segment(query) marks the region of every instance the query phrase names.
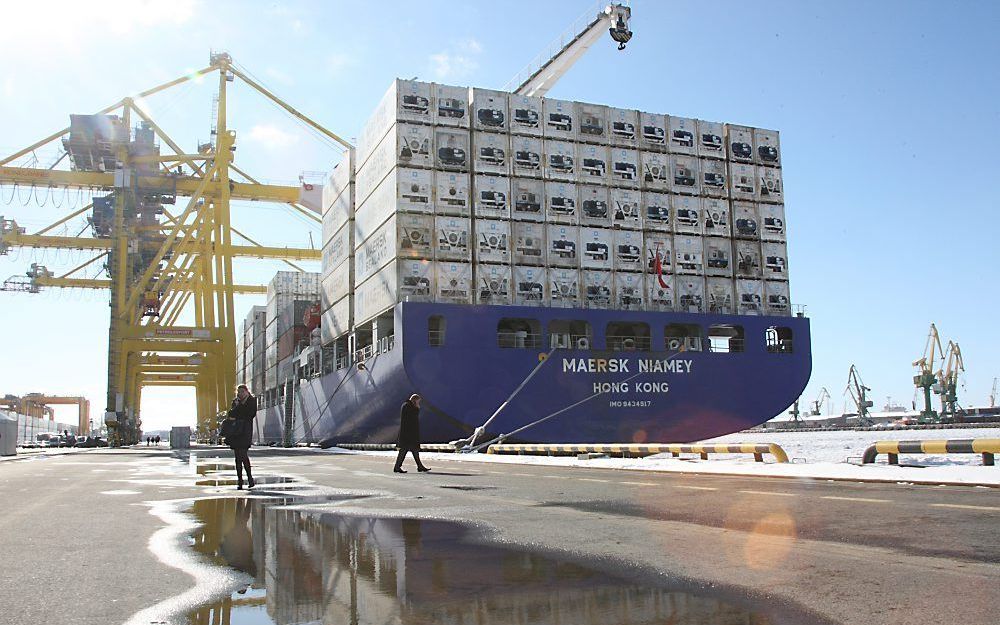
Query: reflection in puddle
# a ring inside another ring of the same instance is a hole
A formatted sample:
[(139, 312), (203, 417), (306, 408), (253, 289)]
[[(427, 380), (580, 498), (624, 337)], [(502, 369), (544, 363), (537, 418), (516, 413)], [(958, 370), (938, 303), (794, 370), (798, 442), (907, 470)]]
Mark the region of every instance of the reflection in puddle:
[(258, 499), (233, 498), (195, 501), (192, 512), (203, 525), (192, 534), (194, 549), (216, 564), (237, 569), (253, 579), (249, 587), (215, 603), (199, 607), (187, 615), (192, 625), (224, 623), (235, 625), (291, 625), (311, 623), (392, 623), (575, 624), (771, 625), (815, 622), (811, 615), (775, 616), (760, 609), (730, 603), (699, 589), (698, 594), (672, 589), (643, 586), (584, 566), (509, 548), (474, 543), (472, 531), (461, 524), (410, 519), (356, 517), (278, 508), (304, 500), (288, 498)]
[[(237, 478), (211, 478), (196, 481), (196, 485), (201, 486), (233, 486), (238, 484)], [(276, 476), (263, 476), (256, 479), (255, 482), (257, 485), (276, 484), (284, 484), (292, 482), (291, 478)]]

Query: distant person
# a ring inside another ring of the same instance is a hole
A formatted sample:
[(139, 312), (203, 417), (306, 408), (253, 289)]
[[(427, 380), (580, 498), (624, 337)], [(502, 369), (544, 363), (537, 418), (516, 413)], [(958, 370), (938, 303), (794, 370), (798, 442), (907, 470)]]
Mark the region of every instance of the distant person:
[(161, 437), (162, 436), (158, 435), (156, 436), (155, 437), (155, 444), (158, 445), (161, 443)]
[(414, 394), (401, 406), (400, 421), (400, 427), (396, 446), (399, 451), (398, 452), (393, 472), (400, 473), (407, 473), (402, 468), (402, 464), (408, 451), (412, 454), (419, 472), (426, 472), (431, 470), (422, 464), (419, 456), (420, 448), (419, 415), (420, 395)]
[(145, 438), (146, 446), (149, 447), (150, 445), (151, 438), (147, 437)]
[(248, 479), (248, 487), (255, 487), (248, 451), (252, 441), (253, 421), (256, 417), (257, 407), (257, 400), (250, 392), (247, 386), (240, 384), (237, 389), (237, 394), (227, 415), (227, 419), (234, 422), (223, 425), (226, 444), (233, 449), (236, 462), (236, 469), (238, 480), (238, 489), (243, 490), (243, 474), (244, 468)]

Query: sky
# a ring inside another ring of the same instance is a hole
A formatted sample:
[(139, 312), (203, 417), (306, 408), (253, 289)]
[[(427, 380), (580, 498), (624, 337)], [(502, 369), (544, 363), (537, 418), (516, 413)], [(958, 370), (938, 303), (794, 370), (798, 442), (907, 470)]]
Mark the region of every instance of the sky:
[[(606, 38), (598, 42), (548, 94), (554, 97), (775, 129), (781, 131), (792, 298), (812, 320), (813, 375), (803, 399), (809, 402), (825, 386), (842, 411), (849, 366), (856, 364), (879, 409), (888, 397), (908, 407), (913, 397), (911, 362), (922, 356), (928, 328), (935, 321), (944, 341), (957, 340), (965, 357), (963, 405), (986, 405), (994, 377), (999, 376), (998, 277), (996, 161), (989, 153), (1000, 135), (999, 4), (987, 2), (744, 2), (632, 1), (634, 39), (622, 53)], [(0, 154), (6, 156), (67, 125), (69, 113), (90, 113), (143, 89), (208, 65), (209, 51), (221, 49), (289, 103), (339, 135), (353, 140), (394, 77), (499, 88), (593, 5), (582, 1), (351, 2), (106, 1), (95, 11), (90, 3), (38, 1), (4, 7), (6, 28), (0, 43)], [(108, 308), (104, 293), (54, 289), (36, 295), (0, 293), (5, 338), (0, 359), (0, 393), (85, 394), (99, 415), (105, 402)], [(238, 83), (230, 94), (230, 125), (237, 133), (237, 163), (261, 180), (293, 184), (304, 171), (309, 179), (333, 168), (341, 152)], [(208, 138), (214, 80), (172, 89), (140, 103), (174, 139), (187, 149)], [(234, 204), (233, 223), (265, 244), (319, 246), (320, 228), (282, 207)], [(193, 390), (151, 389), (143, 394), (142, 415), (146, 431), (194, 423)], [(79, 197), (64, 198), (60, 208), (33, 197), (9, 198), (10, 188), (1, 188), (0, 213), (34, 232), (61, 216)], [(16, 250), (0, 260), (0, 279), (23, 273), (33, 261), (64, 272), (87, 258), (76, 252)], [(235, 273), (241, 282), (264, 284), (280, 264), (239, 261)], [(59, 152), (52, 146), (37, 152), (39, 166), (49, 166)], [(238, 297), (238, 317), (264, 298)], [(86, 224), (75, 219), (63, 231), (76, 235)], [(60, 420), (74, 420), (75, 408), (59, 409)]]

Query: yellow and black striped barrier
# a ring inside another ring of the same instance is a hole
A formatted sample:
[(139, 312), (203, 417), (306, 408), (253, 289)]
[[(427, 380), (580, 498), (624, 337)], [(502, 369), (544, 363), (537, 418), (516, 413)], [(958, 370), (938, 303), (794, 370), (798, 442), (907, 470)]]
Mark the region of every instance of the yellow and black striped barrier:
[(864, 453), (862, 460), (864, 464), (874, 463), (877, 455), (883, 453), (888, 455), (889, 464), (896, 465), (900, 454), (982, 454), (983, 466), (994, 466), (994, 454), (1000, 453), (1000, 438), (996, 439), (961, 439), (939, 440), (887, 441), (879, 441), (867, 448)]
[(708, 459), (708, 454), (753, 454), (755, 461), (763, 463), (763, 454), (771, 454), (778, 463), (788, 463), (788, 456), (778, 444), (734, 444), (730, 445), (718, 444), (699, 445), (677, 444), (499, 444), (488, 447), (487, 454), (498, 454), (571, 455), (587, 453), (601, 453), (611, 455), (620, 455), (624, 457), (641, 457), (670, 452), (675, 458), (682, 454), (699, 454), (702, 459)]
[[(327, 447), (338, 447), (343, 449), (359, 451), (389, 451), (396, 450), (396, 445), (393, 443), (337, 443), (328, 445)], [(438, 444), (422, 444), (419, 450), (430, 452), (456, 452), (455, 446), (448, 444), (440, 443)]]

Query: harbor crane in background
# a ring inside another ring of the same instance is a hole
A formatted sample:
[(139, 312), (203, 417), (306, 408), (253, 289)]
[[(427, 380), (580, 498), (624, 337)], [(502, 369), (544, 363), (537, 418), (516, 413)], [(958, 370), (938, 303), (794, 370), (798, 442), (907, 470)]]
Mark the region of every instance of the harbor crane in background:
[(856, 407), (859, 426), (869, 426), (874, 423), (869, 415), (869, 410), (873, 405), (873, 401), (868, 399), (868, 393), (872, 389), (864, 385), (859, 372), (856, 366), (853, 363), (850, 368), (847, 386), (844, 394), (849, 394)]
[(812, 403), (809, 415), (812, 416), (818, 416), (822, 414), (822, 409), (825, 403), (829, 411), (830, 410), (832, 397), (826, 387), (822, 387), (816, 399)]
[(526, 96), (543, 97), (554, 85), (587, 51), (601, 36), (606, 28), (614, 41), (618, 43), (618, 49), (623, 50), (632, 37), (632, 32), (629, 28), (631, 10), (629, 6), (618, 3), (612, 3), (602, 7), (597, 4), (598, 11), (595, 16), (593, 10), (589, 10), (574, 22), (568, 30), (548, 47), (504, 86), (503, 90)]
[(934, 391), (940, 395), (941, 407), (940, 417), (956, 418), (962, 411), (958, 403), (957, 391), (959, 382), (959, 376), (965, 372), (964, 363), (959, 343), (949, 341), (945, 350), (944, 366), (937, 374), (938, 383), (934, 386)]
[[(126, 445), (137, 442), (141, 431), (140, 405), (142, 388), (154, 386), (186, 386), (196, 388), (198, 429), (203, 434), (215, 425), (216, 414), (225, 410), (236, 381), (235, 293), (266, 293), (264, 285), (238, 285), (233, 278), (234, 258), (279, 260), (302, 272), (293, 261), (320, 261), (321, 251), (313, 248), (267, 247), (233, 226), (229, 202), (239, 200), (283, 204), (319, 225), (321, 185), (265, 185), (236, 165), (237, 135), (227, 124), (229, 85), (238, 79), (340, 150), (354, 150), (350, 143), (316, 123), (267, 90), (226, 53), (212, 53), (208, 66), (121, 100), (90, 115), (70, 115), (70, 125), (25, 148), (0, 159), (0, 187), (13, 187), (12, 196), (27, 206), (49, 202), (67, 213), (55, 222), (30, 235), (15, 219), (0, 217), (0, 256), (15, 247), (80, 250), (94, 254), (89, 260), (61, 276), (36, 263), (24, 276), (5, 281), (3, 289), (36, 293), (44, 287), (72, 287), (110, 290), (106, 410), (104, 417), (112, 444)], [(175, 86), (202, 80), (213, 72), (218, 76), (209, 141), (186, 151), (166, 133), (140, 103)], [(52, 230), (84, 214), (90, 223), (92, 236), (57, 236)], [(50, 144), (59, 145), (61, 156), (49, 167), (39, 164), (34, 151)], [(109, 279), (90, 279), (76, 276), (82, 269), (103, 265)], [(93, 201), (68, 208), (66, 197), (90, 195)], [(180, 323), (193, 318), (193, 326)]]
[(991, 392), (989, 398), (989, 407), (993, 409), (996, 405), (996, 400), (998, 385), (998, 381), (1000, 378), (994, 377)]
[(37, 393), (29, 393), (22, 396), (6, 395), (0, 402), (0, 406), (4, 406), (9, 411), (32, 417), (43, 418), (47, 416), (50, 421), (55, 421), (54, 405), (76, 405), (78, 410), (78, 435), (88, 435), (91, 431), (90, 412), (90, 400), (82, 396), (56, 396)]
[(919, 415), (919, 422), (924, 423), (934, 421), (938, 418), (938, 414), (933, 409), (931, 396), (932, 390), (939, 381), (934, 369), (937, 358), (944, 354), (939, 335), (935, 324), (931, 323), (922, 357), (911, 364), (918, 368), (918, 373), (912, 378), (918, 394), (922, 389), (924, 402), (923, 407)]

